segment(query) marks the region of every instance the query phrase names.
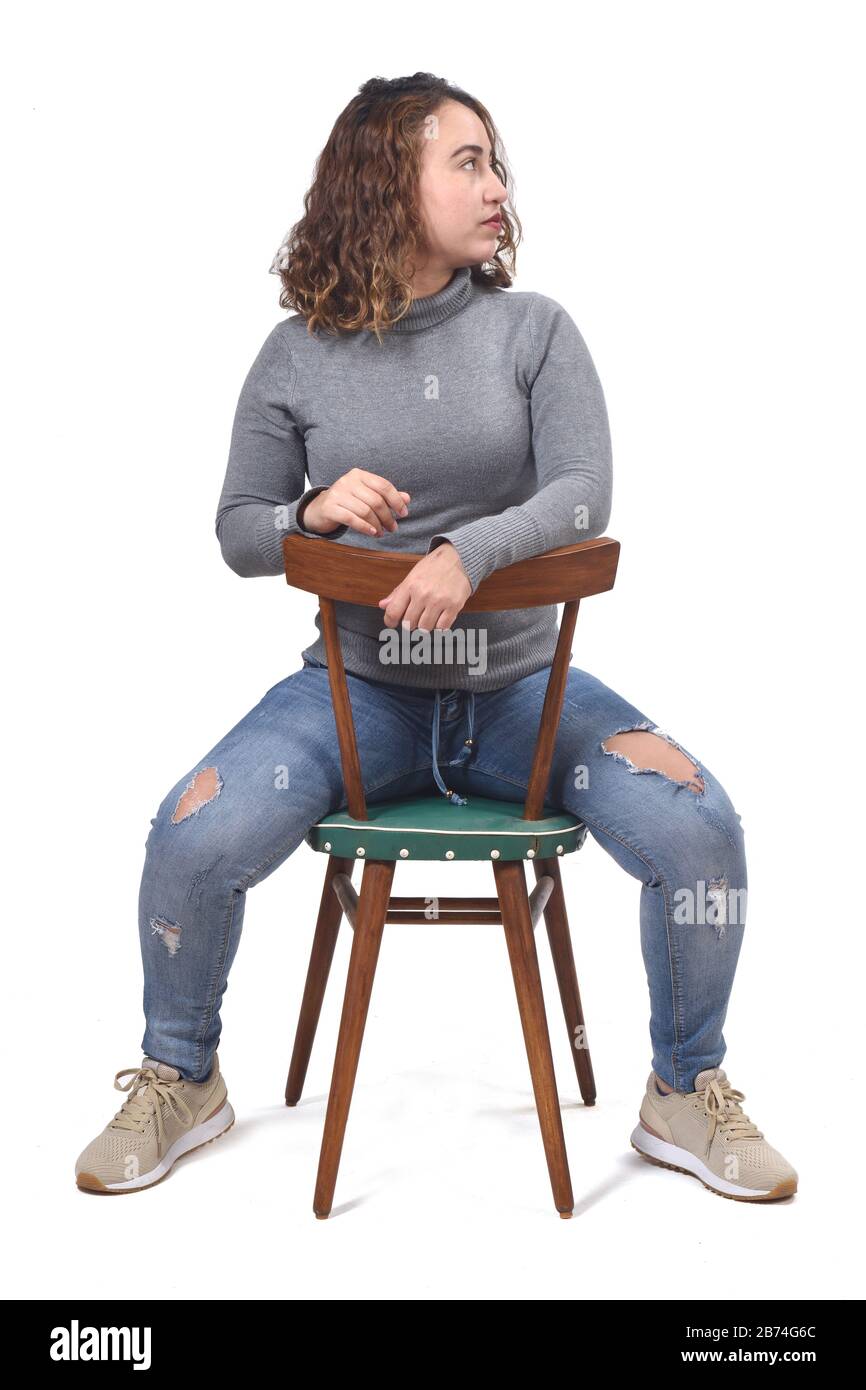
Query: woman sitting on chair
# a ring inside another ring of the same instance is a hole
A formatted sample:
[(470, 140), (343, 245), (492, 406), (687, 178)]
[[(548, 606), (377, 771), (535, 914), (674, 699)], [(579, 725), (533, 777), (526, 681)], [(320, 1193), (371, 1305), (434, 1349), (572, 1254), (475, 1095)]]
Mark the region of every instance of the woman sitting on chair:
[[(222, 555), (238, 576), (284, 576), (283, 537), (421, 553), (421, 558), (379, 606), (335, 605), (367, 801), (438, 791), (458, 815), (472, 793), (514, 802), (526, 797), (533, 745), (557, 636), (557, 606), (463, 613), (479, 582), (502, 566), (604, 534), (611, 508), (611, 448), (605, 399), (589, 350), (566, 308), (544, 293), (511, 290), (521, 226), (509, 202), (503, 149), (490, 115), (478, 100), (441, 79), (420, 72), (409, 78), (367, 81), (339, 116), (319, 160), (302, 216), (274, 257), (286, 316), (268, 334), (240, 390), (216, 524)], [(140, 943), (144, 968), (145, 1056), (126, 1087), (131, 1096), (76, 1162), (76, 1181), (83, 1190), (124, 1192), (159, 1182), (179, 1156), (225, 1131), (234, 1119), (217, 1059), (221, 1002), (241, 935), (246, 892), (287, 860), (319, 819), (346, 804), (320, 615), (317, 639), (300, 654), (303, 661), (171, 787), (152, 822), (140, 892)], [(727, 1047), (722, 1032), (744, 930), (747, 877), (741, 819), (714, 775), (636, 706), (585, 670), (570, 666), (546, 801), (578, 817), (621, 869), (641, 882), (639, 928), (649, 987), (652, 1066), (631, 1143), (651, 1160), (697, 1176), (711, 1191), (756, 1202), (795, 1192), (798, 1174), (745, 1115), (721, 1065)]]

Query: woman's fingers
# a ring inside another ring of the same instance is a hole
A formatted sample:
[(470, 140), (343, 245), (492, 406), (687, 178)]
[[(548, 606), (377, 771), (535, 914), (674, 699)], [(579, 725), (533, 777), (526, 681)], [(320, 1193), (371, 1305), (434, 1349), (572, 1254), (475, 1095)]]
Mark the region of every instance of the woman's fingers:
[(398, 529), (397, 523), (384, 493), (360, 480), (352, 486), (352, 494), (361, 505), (358, 514), (364, 517), (369, 523), (392, 532)]
[(408, 513), (409, 494), (398, 490), (384, 477), (356, 468), (343, 475), (329, 490), (333, 507), (341, 507), (351, 520), (344, 513), (343, 522), (366, 534), (382, 535), (384, 531), (395, 532), (398, 528), (393, 512), (403, 515)]

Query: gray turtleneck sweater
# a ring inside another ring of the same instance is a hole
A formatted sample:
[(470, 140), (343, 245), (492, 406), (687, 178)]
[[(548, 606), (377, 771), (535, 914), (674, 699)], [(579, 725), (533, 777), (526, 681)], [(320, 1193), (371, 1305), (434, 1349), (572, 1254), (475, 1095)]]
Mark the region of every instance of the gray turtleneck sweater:
[[(273, 326), (247, 376), (238, 399), (216, 527), (224, 561), (242, 577), (284, 573), (281, 539), (291, 533), (314, 537), (319, 543), (426, 553), (446, 540), (454, 545), (473, 589), (498, 567), (604, 533), (610, 517), (612, 476), (609, 425), (602, 388), (587, 346), (567, 310), (547, 295), (496, 288), (473, 280), (469, 268), (460, 268), (440, 293), (415, 299), (408, 313), (378, 339), (368, 329), (338, 337), (308, 332), (302, 315), (292, 315)], [(449, 632), (433, 634), (385, 627), (382, 609), (337, 602), (336, 611), (346, 670), (368, 679), (429, 688), (496, 689), (545, 667), (553, 661), (557, 631), (557, 606), (459, 614)], [(407, 518), (397, 518), (398, 531), (366, 536), (344, 525), (324, 536), (304, 529), (297, 516), (303, 504), (355, 466), (377, 473), (411, 496)], [(320, 615), (314, 617), (319, 637), (300, 654), (327, 663)]]

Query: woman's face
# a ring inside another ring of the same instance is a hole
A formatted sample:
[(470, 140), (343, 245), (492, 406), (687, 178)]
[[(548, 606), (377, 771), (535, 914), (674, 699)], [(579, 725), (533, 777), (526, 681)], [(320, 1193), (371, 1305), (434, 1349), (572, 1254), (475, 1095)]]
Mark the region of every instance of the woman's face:
[(500, 205), (507, 200), (507, 189), (490, 166), (492, 152), (483, 123), (473, 111), (459, 102), (447, 100), (429, 117), (422, 136), (423, 143), (419, 191), (420, 207), (428, 255), (424, 268), (426, 274), (452, 271), (458, 267), (484, 263), (495, 254), (500, 230), (487, 220), (498, 216)]

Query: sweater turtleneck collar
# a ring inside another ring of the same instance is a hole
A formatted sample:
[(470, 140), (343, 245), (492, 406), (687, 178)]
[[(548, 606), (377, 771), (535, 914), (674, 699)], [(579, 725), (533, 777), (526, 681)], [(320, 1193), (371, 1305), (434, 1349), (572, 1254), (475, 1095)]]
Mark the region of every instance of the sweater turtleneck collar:
[(385, 331), (389, 332), (414, 332), (436, 325), (459, 312), (468, 304), (472, 294), (471, 267), (459, 267), (454, 272), (450, 281), (437, 293), (415, 298), (406, 313)]

